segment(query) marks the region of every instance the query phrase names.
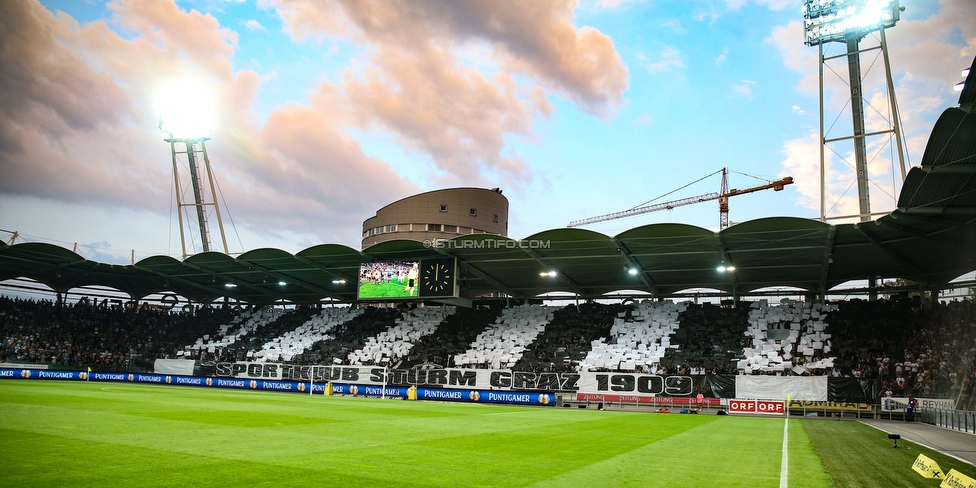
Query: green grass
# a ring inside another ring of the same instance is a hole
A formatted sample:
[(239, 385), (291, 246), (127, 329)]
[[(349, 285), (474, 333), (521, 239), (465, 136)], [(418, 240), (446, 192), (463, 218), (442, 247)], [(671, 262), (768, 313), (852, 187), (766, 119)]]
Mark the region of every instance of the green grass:
[[(0, 382), (0, 486), (369, 486), (710, 486), (779, 487), (784, 420), (780, 419), (419, 402), (131, 384), (6, 380)], [(920, 449), (903, 441), (907, 449), (890, 449), (884, 434), (852, 421), (790, 420), (789, 485), (798, 487), (857, 486), (938, 486), (911, 471), (911, 464)], [(925, 451), (945, 468), (972, 470), (957, 461)]]
[(824, 420), (802, 420), (802, 424), (813, 448), (821, 459), (824, 469), (832, 478), (836, 487), (937, 487), (941, 482), (923, 478), (910, 468), (919, 454), (924, 454), (936, 461), (945, 472), (954, 469), (967, 474), (976, 472), (973, 466), (901, 439), (897, 450), (891, 448), (892, 443), (883, 432), (858, 422), (843, 422)]

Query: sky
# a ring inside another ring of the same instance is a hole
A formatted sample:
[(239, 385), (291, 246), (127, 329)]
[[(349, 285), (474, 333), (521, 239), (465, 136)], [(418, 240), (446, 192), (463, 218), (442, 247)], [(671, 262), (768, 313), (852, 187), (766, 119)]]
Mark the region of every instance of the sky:
[[(509, 237), (522, 238), (587, 217), (720, 190), (717, 175), (675, 191), (727, 166), (732, 189), (754, 186), (789, 175), (797, 182), (780, 192), (763, 191), (730, 199), (731, 223), (773, 216), (819, 218), (820, 205), (818, 48), (804, 45), (800, 0), (540, 0), (534, 1), (396, 0), (2, 0), (0, 12), (0, 239), (57, 243), (97, 262), (124, 263), (153, 255), (181, 255), (170, 149), (158, 127), (157, 92), (179, 80), (192, 80), (212, 100), (215, 117), (207, 150), (216, 178), (231, 253), (273, 246), (294, 253), (317, 244), (334, 243), (360, 248), (363, 221), (381, 207), (415, 193), (450, 187), (500, 187), (510, 202)], [(918, 165), (933, 125), (944, 108), (958, 104), (953, 87), (976, 55), (976, 4), (970, 0), (902, 0), (901, 21), (885, 32), (909, 164)], [(900, 181), (890, 137), (869, 140), (872, 211), (894, 210)], [(850, 149), (839, 144), (827, 153), (827, 214), (846, 215), (858, 212)], [(586, 226), (611, 236), (641, 225), (677, 221), (718, 231), (717, 201)], [(850, 135), (846, 63), (826, 65), (824, 118), (831, 136)], [(868, 130), (886, 129), (889, 111), (878, 50), (862, 55)], [(844, 45), (825, 45), (828, 54), (843, 53)], [(876, 34), (862, 41), (862, 47), (878, 44)]]

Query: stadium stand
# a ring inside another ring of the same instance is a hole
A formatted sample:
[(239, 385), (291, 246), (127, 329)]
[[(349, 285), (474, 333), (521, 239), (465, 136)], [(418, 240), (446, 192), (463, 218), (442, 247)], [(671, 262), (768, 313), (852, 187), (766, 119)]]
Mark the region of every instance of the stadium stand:
[(362, 309), (353, 309), (349, 307), (343, 307), (337, 308), (332, 307), (323, 309), (309, 318), (294, 330), (288, 330), (277, 337), (264, 343), (257, 352), (249, 351), (244, 355), (257, 361), (278, 361), (289, 362), (295, 357), (302, 354), (317, 342), (330, 340), (335, 338), (328, 333), (335, 327), (349, 321), (363, 313)]
[(552, 320), (553, 314), (557, 307), (523, 304), (504, 309), (495, 323), (479, 335), (466, 351), (454, 357), (454, 364), (458, 366), (481, 366), (496, 369), (513, 367), (521, 357), (527, 346), (544, 330), (547, 323)]
[(824, 305), (790, 301), (778, 306), (769, 307), (766, 301), (752, 303), (749, 315), (750, 328), (746, 331), (746, 335), (752, 338), (752, 347), (745, 348), (743, 352), (746, 358), (738, 363), (738, 369), (747, 375), (757, 370), (764, 373), (779, 373), (790, 372), (797, 375), (815, 374), (826, 369), (832, 369), (835, 358), (825, 356), (831, 351), (830, 334), (824, 331), (826, 326), (824, 321), (829, 311), (836, 311), (836, 305), (828, 304)]
[(673, 302), (652, 302), (644, 300), (632, 309), (618, 313), (611, 328), (609, 341), (601, 338), (591, 342), (592, 349), (580, 365), (580, 370), (609, 370), (654, 372), (658, 371), (667, 349), (671, 347), (672, 336), (679, 325), (678, 316), (687, 309), (688, 302), (677, 304)]
[(362, 313), (343, 323), (336, 326), (332, 329), (331, 339), (326, 339), (316, 342), (303, 354), (299, 356), (298, 363), (303, 364), (347, 364), (349, 353), (363, 348), (370, 336), (374, 336), (394, 325), (396, 320), (401, 315), (401, 310), (393, 308), (386, 308), (366, 307)]
[(579, 306), (569, 306), (555, 311), (552, 319), (545, 329), (528, 348), (512, 369), (527, 371), (569, 371), (577, 369), (591, 350), (590, 343), (601, 338), (605, 340), (610, 337), (611, 329), (618, 314), (623, 313), (628, 309), (626, 305), (606, 305), (594, 303), (585, 303)]
[(236, 314), (233, 309), (202, 307), (191, 314), (147, 307), (134, 311), (118, 305), (111, 306), (103, 302), (98, 306), (84, 299), (72, 305), (60, 306), (50, 301), (26, 300), (0, 297), (0, 362), (13, 362), (99, 368), (108, 371), (126, 371), (134, 357), (146, 358), (150, 364), (153, 358), (174, 356), (186, 343), (228, 321)]
[(910, 394), (933, 398), (958, 398), (960, 407), (972, 409), (976, 370), (976, 308), (972, 300), (933, 304), (913, 297), (874, 301), (852, 300), (826, 304), (745, 302), (733, 307), (664, 301), (623, 304), (586, 303), (562, 308), (524, 304), (507, 307), (484, 305), (469, 309), (449, 307), (251, 309), (201, 308), (185, 314), (152, 307), (132, 308), (85, 302), (62, 306), (53, 302), (0, 298), (0, 361), (113, 371), (146, 371), (155, 358), (193, 358), (209, 360), (245, 360), (302, 364), (386, 364), (402, 368), (423, 365), (506, 368), (522, 371), (638, 371), (673, 374), (726, 374), (823, 375), (878, 380), (897, 397)]
[(191, 344), (184, 347), (184, 356), (200, 359), (205, 359), (210, 355), (221, 359), (236, 358), (238, 351), (243, 348), (234, 347), (237, 342), (245, 340), (248, 335), (252, 335), (262, 327), (280, 318), (285, 312), (280, 309), (271, 309), (259, 308), (246, 311), (235, 317), (228, 323), (221, 325), (216, 333), (204, 335)]
[(401, 363), (400, 367), (411, 367), (419, 365), (427, 365), (444, 367), (455, 366), (453, 359), (455, 355), (465, 351), (478, 335), (485, 331), (490, 324), (494, 323), (503, 307), (482, 306), (475, 308), (462, 308), (450, 315), (439, 325), (437, 334), (423, 337), (416, 341), (408, 357)]
[(748, 306), (733, 307), (719, 306), (707, 304), (690, 304), (679, 318), (680, 326), (675, 332), (671, 345), (662, 361), (662, 368), (669, 373), (697, 374), (708, 372), (715, 374), (735, 374), (734, 359), (741, 358), (745, 340), (744, 334), (748, 324), (747, 320)]
[(442, 306), (440, 307), (426, 307), (412, 309), (396, 319), (395, 325), (376, 335), (368, 338), (364, 346), (348, 354), (348, 363), (354, 365), (391, 365), (399, 362), (403, 357), (408, 356), (415, 342), (421, 338), (432, 334), (437, 330), (438, 326), (448, 316), (455, 312), (455, 307)]

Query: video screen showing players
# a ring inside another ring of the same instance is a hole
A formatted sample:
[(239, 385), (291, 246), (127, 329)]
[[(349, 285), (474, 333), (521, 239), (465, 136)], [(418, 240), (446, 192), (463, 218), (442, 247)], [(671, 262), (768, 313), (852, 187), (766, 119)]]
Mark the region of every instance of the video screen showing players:
[(420, 261), (379, 261), (381, 262), (362, 263), (360, 269), (358, 299), (393, 298), (414, 298), (419, 296), (418, 278)]

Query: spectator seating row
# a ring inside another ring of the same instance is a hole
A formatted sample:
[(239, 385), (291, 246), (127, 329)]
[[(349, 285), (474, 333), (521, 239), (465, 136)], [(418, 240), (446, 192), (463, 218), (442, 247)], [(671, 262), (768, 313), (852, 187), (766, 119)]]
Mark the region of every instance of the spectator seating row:
[(445, 319), (456, 311), (456, 307), (450, 306), (419, 307), (405, 313), (395, 320), (395, 325), (376, 335), (368, 338), (365, 344), (360, 348), (349, 353), (347, 360), (350, 365), (364, 365), (377, 364), (386, 365), (395, 363), (408, 356), (416, 341), (423, 337), (433, 334)]
[(744, 360), (738, 361), (738, 369), (746, 375), (754, 372), (775, 373), (791, 372), (798, 375), (812, 373), (833, 368), (835, 357), (823, 357), (831, 351), (830, 341), (831, 335), (825, 331), (827, 326), (825, 322), (828, 312), (837, 310), (836, 305), (801, 302), (788, 300), (779, 305), (771, 306), (765, 300), (751, 303), (749, 315), (750, 326), (745, 335), (752, 338), (751, 346), (743, 349)]
[(526, 349), (545, 328), (552, 319), (554, 311), (560, 307), (524, 304), (504, 309), (494, 324), (480, 334), (465, 352), (454, 356), (454, 364), (460, 367), (465, 366), (481, 365), (496, 369), (513, 367)]
[(247, 311), (235, 317), (229, 323), (221, 325), (216, 333), (204, 335), (197, 339), (195, 343), (185, 346), (183, 351), (177, 352), (177, 356), (191, 356), (202, 351), (214, 353), (233, 344), (242, 338), (256, 331), (261, 327), (281, 317), (286, 312), (282, 309), (266, 308), (259, 308)]
[(259, 351), (247, 351), (246, 357), (259, 361), (268, 361), (275, 362), (279, 361), (290, 362), (294, 357), (303, 353), (315, 343), (333, 339), (329, 332), (338, 325), (345, 323), (362, 314), (364, 310), (347, 307), (329, 307), (321, 310), (298, 327), (264, 343)]
[(679, 325), (679, 314), (687, 310), (688, 302), (655, 301), (645, 300), (635, 305), (632, 311), (619, 312), (610, 330), (610, 337), (597, 339), (591, 342), (591, 350), (580, 364), (579, 369), (585, 371), (594, 369), (599, 370), (641, 371), (654, 372), (658, 370), (667, 349), (671, 347), (671, 337)]
[(740, 303), (736, 307), (648, 301), (632, 304), (586, 304), (561, 308), (521, 305), (503, 308), (496, 302), (458, 311), (444, 307), (337, 309), (308, 308), (241, 311), (232, 307), (203, 307), (188, 313), (173, 313), (150, 305), (136, 308), (83, 302), (67, 305), (0, 297), (0, 360), (120, 371), (150, 368), (154, 357), (174, 357), (231, 360), (289, 361), (300, 364), (381, 363), (407, 367), (424, 363), (450, 367), (519, 368), (523, 370), (626, 370), (675, 373), (726, 372), (745, 374), (823, 374), (882, 379), (892, 385), (894, 394), (917, 393), (930, 397), (961, 398), (963, 405), (973, 405), (976, 385), (976, 304), (970, 300), (947, 303), (928, 303), (913, 297), (873, 301), (853, 300), (821, 305), (786, 301), (776, 305)]

